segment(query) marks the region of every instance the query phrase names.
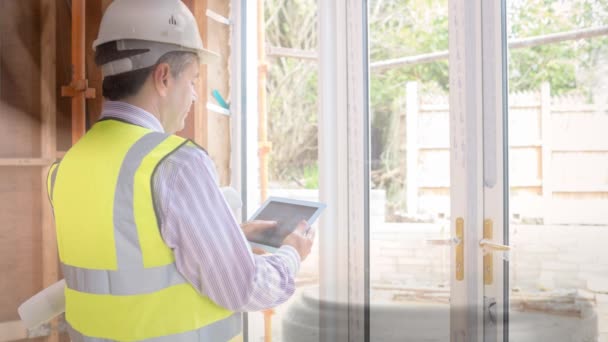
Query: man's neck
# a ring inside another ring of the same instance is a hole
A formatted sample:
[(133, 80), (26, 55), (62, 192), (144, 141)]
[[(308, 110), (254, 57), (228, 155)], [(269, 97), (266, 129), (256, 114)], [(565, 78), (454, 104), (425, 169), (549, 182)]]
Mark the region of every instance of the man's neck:
[(160, 121), (162, 125), (162, 121), (160, 117), (158, 107), (153, 104), (149, 101), (145, 101), (136, 97), (129, 97), (131, 98), (122, 99), (121, 101), (137, 107), (142, 109), (149, 113), (159, 120)]

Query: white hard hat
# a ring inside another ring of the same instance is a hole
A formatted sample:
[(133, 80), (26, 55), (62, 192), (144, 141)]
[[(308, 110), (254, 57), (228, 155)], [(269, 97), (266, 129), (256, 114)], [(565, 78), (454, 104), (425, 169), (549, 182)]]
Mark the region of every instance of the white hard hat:
[(195, 17), (181, 0), (114, 0), (107, 9), (102, 19), (97, 39), (93, 43), (94, 50), (101, 44), (116, 41), (118, 50), (136, 50), (143, 49), (149, 51), (129, 57), (107, 63), (102, 66), (104, 76), (114, 75), (151, 66), (155, 64), (161, 56), (168, 52), (175, 51), (188, 51), (197, 53), (202, 63), (214, 63), (219, 59), (219, 55), (204, 48)]

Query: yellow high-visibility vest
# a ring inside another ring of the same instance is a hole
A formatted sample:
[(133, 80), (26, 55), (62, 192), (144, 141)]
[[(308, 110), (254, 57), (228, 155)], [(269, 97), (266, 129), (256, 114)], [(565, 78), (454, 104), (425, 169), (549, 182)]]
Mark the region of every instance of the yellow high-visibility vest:
[(184, 146), (192, 143), (178, 136), (161, 133), (116, 120), (104, 120), (95, 124), (81, 140), (68, 151), (62, 161), (51, 168), (48, 180), (49, 196), (54, 208), (59, 254), (67, 286), (65, 290), (66, 304), (66, 318), (72, 337), (77, 336), (79, 341), (98, 341), (104, 339), (123, 341), (137, 341), (151, 339), (155, 341), (226, 341), (236, 336), (241, 330), (240, 315), (219, 306), (195, 290), (177, 270), (173, 252), (162, 240), (153, 200), (152, 181), (155, 170), (162, 160)]

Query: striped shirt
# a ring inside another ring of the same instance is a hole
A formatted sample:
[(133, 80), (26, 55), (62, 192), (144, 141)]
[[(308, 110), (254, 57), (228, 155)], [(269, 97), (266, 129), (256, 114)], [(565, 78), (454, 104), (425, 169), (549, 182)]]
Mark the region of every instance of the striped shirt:
[[(173, 250), (178, 270), (198, 291), (222, 307), (235, 311), (256, 311), (274, 307), (286, 301), (295, 291), (295, 277), (300, 265), (300, 256), (292, 246), (282, 246), (275, 254), (262, 256), (252, 254), (249, 244), (219, 188), (214, 164), (207, 154), (197, 148), (185, 146), (162, 161), (154, 177), (152, 188), (159, 216), (161, 235), (167, 245)], [(162, 125), (156, 117), (141, 108), (123, 102), (105, 101), (101, 117), (106, 119), (115, 118), (156, 131), (164, 132)]]

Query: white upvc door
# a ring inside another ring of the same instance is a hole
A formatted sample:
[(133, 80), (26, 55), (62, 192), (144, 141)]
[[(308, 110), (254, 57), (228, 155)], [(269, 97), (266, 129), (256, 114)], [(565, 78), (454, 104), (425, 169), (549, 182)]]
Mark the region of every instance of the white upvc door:
[[(449, 330), (451, 341), (501, 341), (506, 338), (504, 309), (508, 308), (506, 263), (503, 250), (507, 243), (504, 226), (506, 205), (504, 137), (505, 107), (505, 49), (503, 3), (479, 0), (449, 0), (450, 126), (450, 174), (451, 230), (454, 243), (450, 245), (451, 266)], [(327, 213), (322, 221), (321, 238), (321, 260), (334, 260), (321, 266), (321, 295), (324, 299), (352, 303), (348, 317), (331, 317), (334, 321), (321, 319), (321, 323), (333, 326), (341, 324), (349, 331), (350, 342), (370, 339), (370, 298), (370, 193), (369, 178), (370, 156), (369, 73), (367, 11), (367, 1), (339, 0), (331, 3), (319, 3), (320, 63), (320, 136), (321, 200), (338, 204), (334, 211)], [(335, 336), (326, 336), (324, 340), (335, 340)], [(348, 227), (344, 229), (329, 229), (329, 227)]]
[[(451, 235), (441, 247), (448, 253), (450, 274), (447, 330), (451, 341), (507, 341), (508, 283), (508, 263), (503, 251), (508, 243), (505, 222), (507, 209), (506, 184), (505, 123), (506, 119), (504, 1), (470, 0), (449, 0), (449, 73), (450, 225)], [(370, 249), (370, 108), (369, 93), (370, 67), (368, 37), (368, 0), (337, 0), (318, 3), (319, 41), (319, 148), (320, 201), (333, 204), (321, 218), (319, 233), (320, 299), (348, 303), (349, 309), (341, 316), (324, 317), (320, 310), (321, 341), (340, 341), (330, 332), (349, 331), (343, 341), (373, 341), (372, 312), (374, 303), (370, 296), (370, 268), (374, 267)], [(249, 87), (255, 79), (253, 57), (247, 58), (256, 45), (250, 29), (234, 30), (242, 48), (241, 59), (250, 61), (243, 70), (235, 68), (246, 86), (239, 88), (244, 113), (255, 111), (255, 95)], [(256, 183), (250, 172), (255, 169), (255, 151), (246, 142), (256, 142), (253, 121), (241, 126), (237, 120), (241, 140), (234, 139), (245, 159), (235, 160), (235, 165), (245, 162), (242, 173), (235, 172), (234, 179)], [(253, 8), (244, 1), (233, 1), (242, 8), (239, 24), (251, 28)], [(395, 330), (401, 330), (406, 341), (409, 333), (397, 324)], [(324, 324), (337, 329), (323, 329)]]
[(450, 0), (450, 88), (451, 218), (453, 236), (459, 239), (459, 243), (451, 250), (454, 260), (451, 287), (451, 341), (508, 341), (508, 308), (508, 251), (507, 218), (508, 188), (505, 181), (507, 161), (505, 150), (506, 106), (506, 58), (504, 2), (477, 0)]

